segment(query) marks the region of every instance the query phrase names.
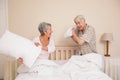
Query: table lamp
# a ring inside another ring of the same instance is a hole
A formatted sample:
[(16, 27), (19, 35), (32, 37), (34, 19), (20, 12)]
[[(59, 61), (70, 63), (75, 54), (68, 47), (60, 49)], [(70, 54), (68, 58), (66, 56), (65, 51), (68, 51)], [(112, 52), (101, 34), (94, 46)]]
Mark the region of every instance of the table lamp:
[(101, 39), (103, 39), (101, 40), (106, 42), (106, 54), (103, 56), (108, 56), (106, 57), (110, 56), (109, 51), (109, 42), (113, 40), (113, 36), (112, 33), (105, 33), (103, 34)]

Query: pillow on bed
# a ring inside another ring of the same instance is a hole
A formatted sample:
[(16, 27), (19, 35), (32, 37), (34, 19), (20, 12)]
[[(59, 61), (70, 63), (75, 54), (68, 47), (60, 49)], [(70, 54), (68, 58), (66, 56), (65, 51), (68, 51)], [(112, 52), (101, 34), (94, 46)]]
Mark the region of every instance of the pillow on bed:
[(9, 31), (7, 29), (6, 31), (2, 36), (1, 38), (0, 36), (0, 53), (3, 53), (5, 55), (11, 56), (16, 58), (17, 60), (19, 57), (23, 58), (23, 62), (26, 66), (31, 67), (35, 61), (38, 56), (39, 56), (41, 49), (41, 47), (36, 47), (33, 42), (28, 39), (25, 38)]
[(103, 68), (103, 56), (101, 54), (95, 53), (88, 53), (90, 54), (83, 55), (87, 60), (94, 63), (95, 64), (101, 69)]

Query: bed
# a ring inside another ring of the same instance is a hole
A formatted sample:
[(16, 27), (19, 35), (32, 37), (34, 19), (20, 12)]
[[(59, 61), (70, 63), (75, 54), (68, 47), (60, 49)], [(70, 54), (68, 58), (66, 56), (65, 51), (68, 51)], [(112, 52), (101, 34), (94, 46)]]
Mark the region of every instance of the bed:
[[(11, 71), (9, 75), (6, 75), (6, 79), (4, 80), (15, 80), (13, 79), (18, 80), (112, 80), (111, 78), (106, 75), (108, 74), (105, 74), (102, 70), (101, 71), (102, 67), (94, 65), (94, 62), (85, 60), (85, 58), (81, 57), (82, 58), (78, 58), (81, 56), (76, 56), (78, 53), (78, 47), (74, 46), (56, 46), (56, 51), (53, 53), (51, 53), (49, 59), (51, 60), (41, 62), (41, 63), (45, 62), (44, 67), (43, 69), (43, 66), (42, 66), (39, 71), (40, 72), (36, 71), (34, 71), (38, 68), (33, 69), (28, 72), (23, 69), (23, 71), (17, 70), (20, 68), (18, 68), (20, 64), (13, 60), (12, 63), (13, 66), (14, 64), (14, 69), (11, 69)], [(92, 58), (88, 57), (88, 59), (94, 60)], [(44, 64), (41, 64), (39, 65), (43, 65)], [(48, 64), (49, 62), (49, 66)], [(8, 72), (7, 70), (6, 72)], [(86, 63), (83, 63), (84, 62)], [(9, 65), (10, 67), (10, 64)]]

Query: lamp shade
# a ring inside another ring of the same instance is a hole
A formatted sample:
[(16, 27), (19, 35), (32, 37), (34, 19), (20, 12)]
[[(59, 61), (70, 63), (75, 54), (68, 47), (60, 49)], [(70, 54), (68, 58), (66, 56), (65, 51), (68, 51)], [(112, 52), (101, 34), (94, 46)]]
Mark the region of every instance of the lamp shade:
[(112, 41), (113, 39), (113, 34), (111, 33), (104, 33), (101, 38), (101, 40), (106, 41)]

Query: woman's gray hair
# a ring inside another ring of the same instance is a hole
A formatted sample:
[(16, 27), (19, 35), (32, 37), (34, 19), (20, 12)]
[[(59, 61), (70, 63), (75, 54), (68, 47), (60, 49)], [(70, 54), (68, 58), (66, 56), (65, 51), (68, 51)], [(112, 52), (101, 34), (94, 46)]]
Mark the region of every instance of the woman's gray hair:
[(83, 15), (79, 15), (74, 18), (74, 22), (78, 22), (82, 20), (86, 21), (85, 20), (85, 17)]
[(47, 31), (50, 26), (51, 28), (51, 24), (49, 23), (43, 22), (39, 24), (38, 29), (42, 37), (44, 35), (46, 35), (43, 33)]

